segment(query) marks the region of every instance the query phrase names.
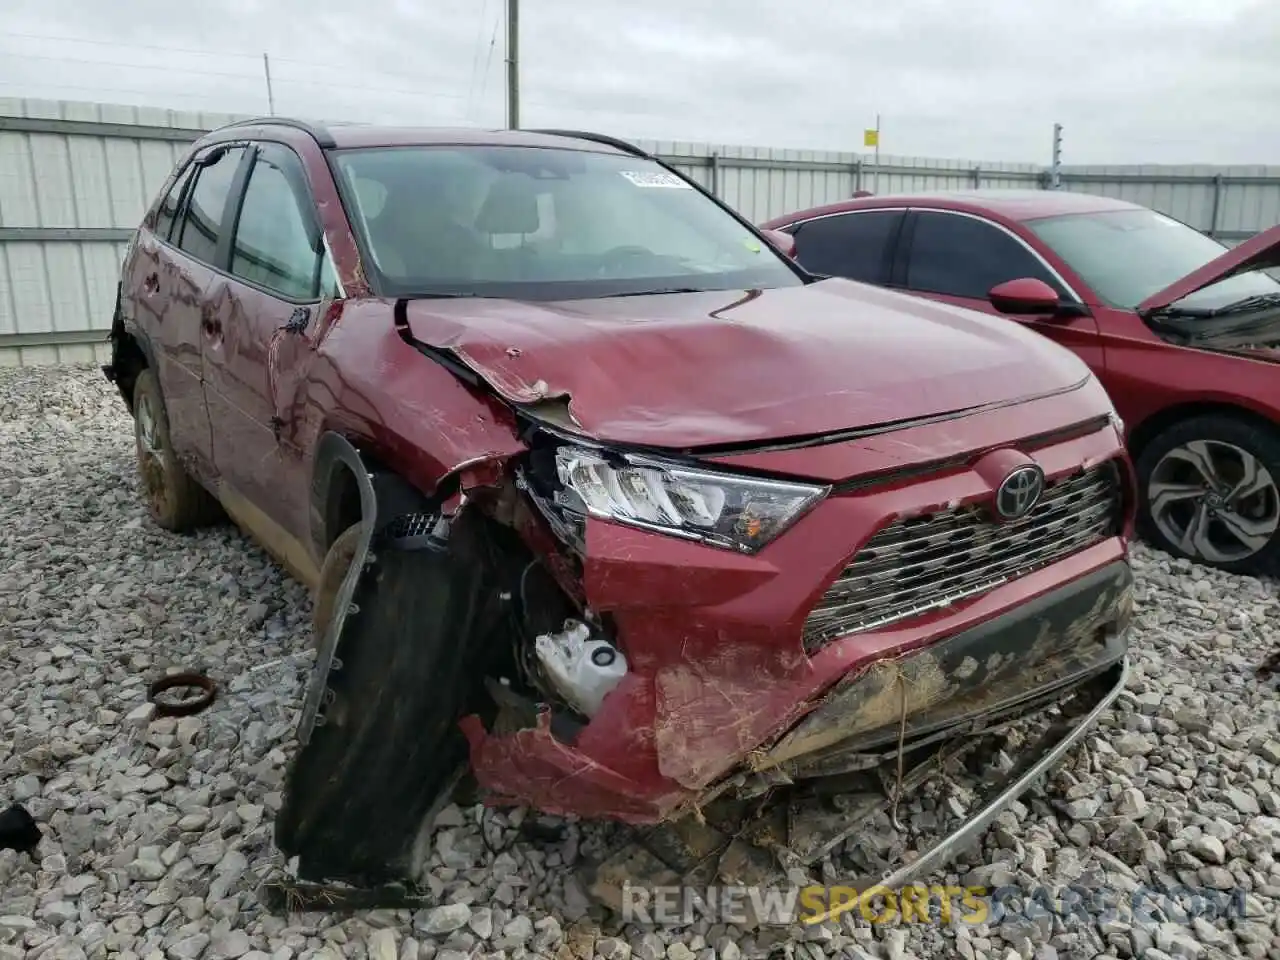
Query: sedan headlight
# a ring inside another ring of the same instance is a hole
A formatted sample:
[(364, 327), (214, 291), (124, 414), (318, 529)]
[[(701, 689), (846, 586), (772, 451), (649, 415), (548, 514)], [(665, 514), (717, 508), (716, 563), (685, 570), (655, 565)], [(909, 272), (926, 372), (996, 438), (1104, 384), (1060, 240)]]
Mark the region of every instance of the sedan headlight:
[(615, 455), (607, 459), (601, 451), (567, 445), (556, 450), (557, 473), (566, 495), (561, 505), (573, 511), (753, 553), (780, 534), (829, 491), (825, 486), (752, 478), (709, 471), (628, 455)]

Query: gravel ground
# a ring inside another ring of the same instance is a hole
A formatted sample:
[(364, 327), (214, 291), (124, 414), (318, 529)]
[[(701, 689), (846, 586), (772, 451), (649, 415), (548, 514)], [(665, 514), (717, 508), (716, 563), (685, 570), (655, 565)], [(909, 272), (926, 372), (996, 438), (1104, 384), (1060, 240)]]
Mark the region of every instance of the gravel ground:
[[(774, 952), (809, 960), (826, 956), (869, 957), (1280, 957), (1280, 705), (1275, 688), (1252, 677), (1253, 668), (1280, 636), (1278, 584), (1223, 575), (1138, 547), (1139, 622), (1131, 687), (1091, 739), (987, 833), (983, 847), (944, 881), (1034, 891), (1072, 883), (1121, 895), (1158, 884), (1242, 892), (1242, 917), (1211, 919), (1152, 909), (1148, 914), (992, 915), (985, 924), (870, 924), (854, 913), (828, 926), (746, 932), (712, 923), (645, 931), (596, 923), (569, 867), (606, 839), (603, 828), (451, 807), (439, 819), (429, 882), (441, 906), (422, 911), (276, 917), (263, 912), (254, 889), (280, 867), (270, 839), (307, 666), (309, 600), (305, 591), (231, 528), (185, 538), (162, 533), (145, 518), (135, 488), (131, 425), (117, 397), (95, 368), (0, 370), (0, 804), (22, 801), (46, 830), (37, 861), (0, 851), (0, 958), (199, 958), (343, 956), (390, 960), (548, 957), (617, 960), (735, 960)], [(219, 701), (201, 716), (176, 721), (151, 719), (145, 700), (145, 681), (174, 663), (207, 671), (223, 686)], [(904, 812), (918, 826), (937, 819), (940, 806), (919, 797)], [(866, 847), (842, 850), (827, 869), (837, 883)]]

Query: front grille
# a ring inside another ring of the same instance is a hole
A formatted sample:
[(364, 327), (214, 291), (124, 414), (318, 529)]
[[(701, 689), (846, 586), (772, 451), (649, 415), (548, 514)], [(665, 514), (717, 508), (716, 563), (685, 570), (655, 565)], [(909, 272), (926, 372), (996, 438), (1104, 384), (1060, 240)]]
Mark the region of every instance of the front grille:
[(980, 507), (968, 506), (895, 521), (871, 538), (831, 586), (807, 618), (803, 636), (805, 650), (811, 654), (836, 637), (876, 628), (975, 596), (1118, 534), (1122, 523), (1122, 495), (1117, 465), (1109, 463), (1050, 482), (1040, 502), (1025, 518), (1005, 525), (992, 522)]

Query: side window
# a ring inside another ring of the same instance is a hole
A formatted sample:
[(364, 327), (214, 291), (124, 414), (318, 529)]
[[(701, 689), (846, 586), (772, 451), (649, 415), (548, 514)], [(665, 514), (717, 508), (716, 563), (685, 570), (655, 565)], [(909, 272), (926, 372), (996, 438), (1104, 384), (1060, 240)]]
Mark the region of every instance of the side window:
[(183, 191), (186, 185), (191, 178), (193, 168), (188, 165), (175, 180), (171, 188), (165, 196), (157, 210), (153, 232), (161, 239), (168, 241), (178, 212), (178, 206), (181, 200)]
[(312, 244), (313, 211), (303, 208), (304, 201), (293, 186), (305, 183), (303, 168), (297, 157), (285, 149), (267, 146), (261, 149), (250, 173), (233, 243), (230, 269), (233, 274), (253, 284), (292, 299), (307, 300), (329, 293), (335, 285), (332, 269), (324, 249), (316, 250)]
[(867, 211), (830, 216), (802, 224), (794, 233), (797, 246), (797, 260), (809, 271), (827, 276), (837, 276), (869, 283), (881, 283), (886, 280), (885, 255), (896, 234), (903, 217), (902, 211)]
[(967, 216), (939, 213), (918, 213), (912, 236), (906, 282), (908, 289), (985, 300), (992, 287), (1009, 280), (1029, 277), (1042, 280), (1063, 295), (1062, 286), (1020, 242), (994, 225)]
[(175, 234), (177, 245), (194, 258), (209, 264), (215, 264), (219, 239), (224, 229), (223, 219), (227, 200), (244, 148), (234, 147), (223, 151), (217, 159), (207, 165), (196, 167), (194, 186), (190, 192), (181, 227)]

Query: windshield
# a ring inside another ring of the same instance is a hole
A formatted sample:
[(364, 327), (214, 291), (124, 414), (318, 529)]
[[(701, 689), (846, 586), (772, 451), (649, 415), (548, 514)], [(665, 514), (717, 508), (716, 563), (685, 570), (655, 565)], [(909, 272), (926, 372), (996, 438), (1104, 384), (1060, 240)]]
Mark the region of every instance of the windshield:
[[(1182, 223), (1148, 209), (1135, 209), (1059, 216), (1029, 221), (1026, 225), (1078, 273), (1100, 298), (1115, 308), (1133, 309), (1152, 295), (1225, 253), (1226, 246)], [(1200, 310), (1220, 308), (1248, 297), (1280, 293), (1280, 283), (1262, 271), (1253, 271), (1219, 281), (1178, 301), (1178, 308)]]
[(382, 291), (389, 296), (452, 295), (551, 300), (666, 292), (765, 288), (802, 285), (801, 277), (773, 249), (706, 196), (652, 161), (636, 157), (575, 150), (506, 146), (419, 146), (335, 151), (333, 158), (346, 202)]

